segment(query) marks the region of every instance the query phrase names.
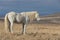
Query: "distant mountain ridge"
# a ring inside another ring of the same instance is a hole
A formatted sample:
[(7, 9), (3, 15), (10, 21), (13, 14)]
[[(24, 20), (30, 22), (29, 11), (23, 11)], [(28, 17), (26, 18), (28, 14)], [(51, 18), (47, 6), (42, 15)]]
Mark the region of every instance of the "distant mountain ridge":
[(43, 20), (44, 22), (53, 23), (59, 23), (60, 25), (60, 12), (56, 13), (54, 13), (49, 15), (40, 17), (42, 21)]
[(55, 13), (44, 16), (41, 17), (60, 17), (60, 12), (57, 12)]

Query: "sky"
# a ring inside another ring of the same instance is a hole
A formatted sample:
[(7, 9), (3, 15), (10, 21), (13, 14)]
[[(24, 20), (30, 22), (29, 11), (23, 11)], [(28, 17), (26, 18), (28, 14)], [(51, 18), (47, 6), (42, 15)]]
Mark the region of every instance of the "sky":
[(19, 12), (23, 12), (24, 10), (24, 12), (29, 11), (38, 11), (38, 12), (42, 17), (42, 15), (46, 15), (51, 14), (56, 12), (60, 12), (60, 0), (0, 0), (0, 17), (6, 16), (5, 15), (5, 14), (11, 11)]

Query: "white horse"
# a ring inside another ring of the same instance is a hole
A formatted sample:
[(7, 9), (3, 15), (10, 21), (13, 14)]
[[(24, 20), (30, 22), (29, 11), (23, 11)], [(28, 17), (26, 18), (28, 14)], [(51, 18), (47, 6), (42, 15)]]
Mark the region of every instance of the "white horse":
[(9, 31), (12, 33), (13, 33), (13, 31), (12, 27), (14, 22), (16, 21), (20, 23), (22, 23), (23, 27), (23, 29), (22, 33), (25, 34), (26, 27), (29, 21), (29, 17), (27, 16), (22, 16), (21, 14), (17, 14), (14, 12), (10, 12), (6, 14), (5, 17), (5, 29), (7, 33), (9, 27)]
[(35, 20), (35, 18), (38, 22), (40, 20), (39, 15), (37, 11), (34, 11), (30, 12), (22, 12), (18, 14), (14, 12), (10, 12), (5, 15), (5, 28), (7, 32), (9, 27), (9, 30), (12, 34), (13, 32), (13, 31), (12, 27), (14, 22), (16, 21), (20, 23), (22, 23), (23, 27), (23, 29), (22, 33), (25, 34), (26, 32), (26, 27), (28, 23), (32, 20)]

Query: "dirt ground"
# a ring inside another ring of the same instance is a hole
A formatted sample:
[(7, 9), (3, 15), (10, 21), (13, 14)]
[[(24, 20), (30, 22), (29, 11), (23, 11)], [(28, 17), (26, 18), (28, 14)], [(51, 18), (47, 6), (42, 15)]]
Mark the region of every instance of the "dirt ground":
[(13, 25), (14, 27), (13, 26), (14, 34), (9, 33), (5, 33), (4, 21), (0, 21), (0, 40), (60, 40), (60, 24), (56, 24), (48, 23), (41, 23), (43, 24), (39, 23), (35, 23), (29, 24), (28, 25), (26, 28), (26, 35), (21, 34), (22, 30), (22, 25), (20, 24), (13, 23), (15, 24)]

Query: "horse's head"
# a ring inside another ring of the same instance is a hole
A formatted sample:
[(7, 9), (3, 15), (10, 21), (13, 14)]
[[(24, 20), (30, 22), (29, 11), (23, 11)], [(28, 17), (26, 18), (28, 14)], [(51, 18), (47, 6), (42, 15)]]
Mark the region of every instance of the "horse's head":
[(39, 13), (36, 13), (35, 16), (35, 18), (38, 22), (40, 20)]

